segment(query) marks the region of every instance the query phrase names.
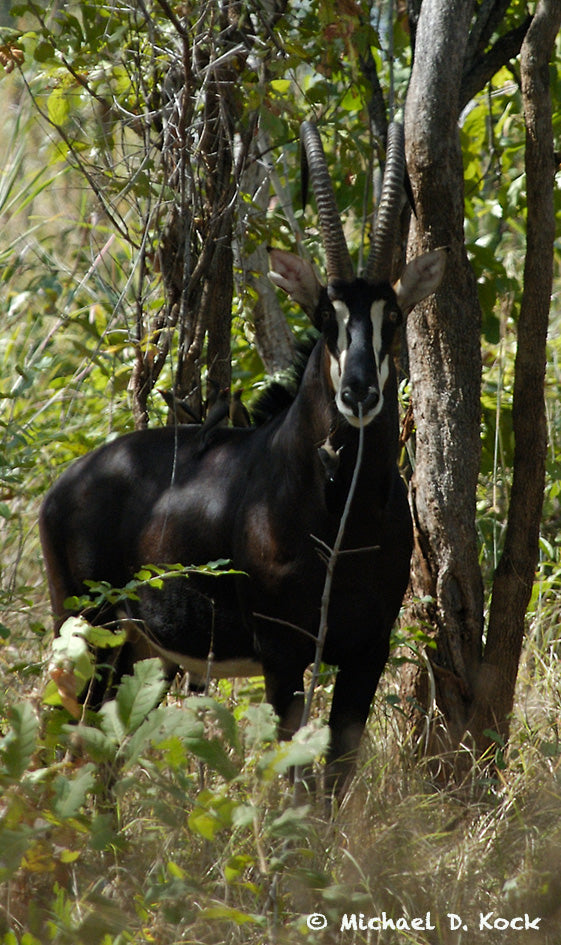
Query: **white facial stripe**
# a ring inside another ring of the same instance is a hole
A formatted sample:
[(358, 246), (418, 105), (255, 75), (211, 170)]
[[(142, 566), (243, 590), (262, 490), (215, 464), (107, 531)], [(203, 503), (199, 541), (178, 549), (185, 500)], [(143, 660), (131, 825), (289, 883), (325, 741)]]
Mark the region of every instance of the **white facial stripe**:
[[(347, 306), (341, 300), (334, 300), (332, 304), (335, 310), (338, 327), (337, 345), (339, 353), (338, 359), (330, 353), (330, 376), (333, 388), (338, 396), (341, 384), (341, 380), (344, 370), (347, 353), (347, 325), (350, 318), (350, 313)], [(343, 412), (347, 416), (346, 408)]]
[[(380, 391), (380, 400), (377, 406), (380, 410), (383, 402), (383, 391), (389, 375), (389, 353), (388, 351), (380, 363), (380, 359), (382, 348), (382, 337), (383, 315), (385, 305), (384, 301), (380, 300), (373, 303), (371, 307), (371, 318), (373, 329), (373, 349), (377, 368)], [(375, 412), (379, 412), (378, 408)]]

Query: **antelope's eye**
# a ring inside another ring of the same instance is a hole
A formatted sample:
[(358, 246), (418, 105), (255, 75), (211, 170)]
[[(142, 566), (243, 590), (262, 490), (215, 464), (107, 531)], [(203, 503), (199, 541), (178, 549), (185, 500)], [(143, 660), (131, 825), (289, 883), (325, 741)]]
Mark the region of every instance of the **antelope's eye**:
[(388, 306), (385, 310), (384, 315), (385, 319), (392, 325), (398, 325), (401, 320), (401, 314), (399, 309), (392, 307)]

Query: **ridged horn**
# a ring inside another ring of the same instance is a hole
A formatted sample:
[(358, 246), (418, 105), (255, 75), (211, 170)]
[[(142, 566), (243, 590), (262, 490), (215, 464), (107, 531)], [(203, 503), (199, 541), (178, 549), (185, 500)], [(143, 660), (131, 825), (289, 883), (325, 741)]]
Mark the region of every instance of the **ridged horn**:
[(305, 191), (308, 174), (315, 195), (321, 233), (326, 256), (328, 282), (340, 281), (351, 282), (355, 277), (351, 259), (346, 243), (339, 213), (337, 208), (333, 189), (319, 133), (314, 123), (306, 121), (301, 126), (302, 162), (302, 177)]
[(366, 280), (370, 282), (385, 281), (390, 280), (393, 253), (401, 207), (405, 170), (405, 154), (403, 125), (395, 122), (389, 125), (387, 136), (386, 161), (378, 212), (365, 273)]

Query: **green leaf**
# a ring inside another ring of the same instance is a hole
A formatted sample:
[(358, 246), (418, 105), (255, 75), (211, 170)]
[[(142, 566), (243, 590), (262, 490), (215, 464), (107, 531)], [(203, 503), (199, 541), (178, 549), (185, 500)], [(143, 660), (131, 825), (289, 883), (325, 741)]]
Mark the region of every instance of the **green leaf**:
[(187, 745), (189, 749), (199, 760), (203, 761), (220, 774), (225, 780), (229, 781), (236, 777), (239, 772), (237, 767), (227, 754), (221, 743), (216, 739), (196, 738), (198, 739), (187, 739)]
[(270, 84), (272, 90), (280, 96), (286, 96), (290, 91), (292, 87), (292, 83), (290, 79), (273, 79)]
[(196, 703), (198, 708), (204, 708), (210, 711), (214, 717), (220, 728), (222, 733), (230, 746), (234, 748), (239, 748), (240, 742), (238, 732), (238, 725), (235, 716), (221, 703), (210, 697), (197, 696)]
[(35, 48), (33, 55), (35, 61), (43, 64), (47, 62), (55, 60), (55, 50), (51, 43), (46, 41), (40, 41)]
[(33, 829), (24, 825), (20, 825), (18, 829), (2, 829), (1, 834), (0, 880), (7, 879), (16, 872), (20, 865), (22, 858), (27, 850), (32, 844), (37, 837)]
[(177, 735), (186, 729), (198, 737), (205, 729), (200, 719), (193, 722), (188, 712), (184, 713), (178, 708), (170, 706), (159, 706), (151, 711), (147, 717), (137, 729), (124, 747), (123, 753), (129, 766), (137, 763), (140, 758), (150, 747), (154, 746), (165, 750), (171, 744), (179, 744), (180, 748), (177, 754), (178, 763), (184, 764), (185, 758), (185, 751)]
[(167, 685), (160, 658), (139, 661), (135, 664), (133, 676), (124, 676), (117, 693), (116, 700), (121, 718), (124, 722), (129, 733), (135, 731), (144, 721), (148, 714), (160, 701), (166, 689)]
[(267, 833), (273, 836), (290, 837), (309, 832), (309, 818), (308, 820), (309, 809), (309, 805), (301, 805), (301, 806), (289, 808), (273, 819), (267, 829)]
[(483, 734), (496, 744), (502, 748), (504, 748), (506, 743), (504, 737), (494, 730), (489, 728), (484, 730)]
[(47, 110), (49, 119), (55, 126), (62, 126), (67, 121), (69, 114), (69, 104), (68, 97), (64, 89), (60, 88), (56, 88), (49, 96), (47, 103)]
[(240, 879), (240, 878), (247, 868), (253, 866), (255, 862), (254, 858), (252, 856), (245, 854), (233, 855), (224, 866), (224, 877), (227, 883), (233, 883)]
[(272, 707), (269, 703), (262, 703), (261, 705), (255, 706), (250, 706), (244, 714), (247, 724), (244, 734), (244, 739), (246, 744), (250, 749), (265, 744), (273, 742), (276, 738), (277, 732), (277, 718)]
[(220, 829), (223, 829), (224, 825), (220, 823), (212, 813), (202, 809), (197, 808), (188, 815), (188, 823), (191, 831), (207, 840), (213, 840)]
[(88, 642), (93, 646), (97, 648), (116, 648), (120, 647), (126, 642), (127, 636), (126, 630), (114, 630), (101, 626), (88, 625), (85, 635)]
[(99, 712), (102, 730), (108, 738), (118, 745), (124, 740), (127, 734), (127, 729), (121, 717), (116, 700), (112, 700), (103, 704)]
[(8, 733), (0, 741), (0, 757), (5, 773), (9, 778), (18, 779), (24, 774), (28, 767), (36, 747), (38, 728), (38, 721), (30, 704), (22, 703), (11, 708), (8, 713), (8, 719), (10, 726)]
[(258, 815), (259, 811), (257, 807), (251, 804), (242, 804), (238, 803), (233, 810), (232, 815), (232, 824), (234, 827), (242, 829), (251, 826), (255, 821)]
[(101, 763), (110, 761), (115, 757), (116, 749), (116, 740), (104, 731), (92, 726), (80, 725), (74, 726), (65, 726), (64, 731), (73, 738), (77, 738), (84, 751), (90, 756), (94, 762)]
[(266, 916), (256, 915), (243, 912), (236, 908), (225, 905), (218, 905), (202, 909), (200, 914), (203, 918), (223, 920), (232, 922), (239, 926), (249, 923), (255, 924), (262, 927), (266, 926), (268, 920)]
[(88, 634), (91, 628), (83, 617), (72, 616), (66, 620), (60, 629), (59, 634), (53, 641), (52, 646), (54, 663), (65, 668), (70, 664), (76, 678), (76, 688), (78, 693), (82, 690), (87, 682), (91, 679), (94, 669), (94, 657), (87, 643)]
[(55, 797), (53, 803), (54, 812), (62, 819), (66, 819), (76, 816), (84, 804), (89, 793), (91, 793), (96, 783), (96, 769), (94, 763), (89, 763), (77, 770), (72, 777), (60, 776), (54, 782)]
[(115, 836), (115, 818), (112, 813), (106, 814), (99, 813), (94, 815), (91, 823), (89, 835), (89, 844), (93, 850), (99, 852), (106, 849), (114, 840)]
[(329, 743), (329, 727), (321, 723), (313, 722), (296, 732), (291, 741), (282, 743), (266, 753), (259, 762), (258, 767), (260, 771), (268, 776), (275, 774), (286, 773), (291, 767), (309, 764), (324, 755)]

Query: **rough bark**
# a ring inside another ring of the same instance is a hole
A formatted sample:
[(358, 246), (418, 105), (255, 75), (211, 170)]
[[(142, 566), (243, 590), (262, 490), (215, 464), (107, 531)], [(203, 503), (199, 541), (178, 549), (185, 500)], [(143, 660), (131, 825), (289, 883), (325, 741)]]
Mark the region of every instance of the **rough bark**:
[[(548, 81), (548, 60), (561, 20), (561, 5), (553, 0), (540, 0), (533, 20), (511, 34), (502, 51), (509, 52), (524, 34), (521, 57), (524, 111), (527, 130), (526, 149), (528, 221), (523, 301), (519, 318), (513, 412), (515, 451), (512, 490), (504, 552), (495, 575), (487, 639), (483, 653), (483, 596), (475, 530), (475, 500), (479, 463), (479, 402), (480, 390), (479, 313), (475, 284), (463, 247), (463, 178), (457, 128), (458, 112), (464, 101), (467, 62), (476, 70), (475, 52), (489, 39), (489, 22), (482, 17), (485, 11), (496, 19), (505, 3), (482, 3), (471, 34), (469, 30), (474, 4), (439, 0), (424, 0), (417, 26), (415, 63), (406, 108), (407, 157), (417, 208), (417, 227), (413, 251), (447, 242), (451, 247), (448, 275), (436, 297), (419, 306), (409, 318), (408, 336), (417, 428), (416, 470), (412, 485), (412, 503), (417, 534), (411, 585), (415, 594), (434, 602), (418, 604), (417, 617), (434, 628), (436, 648), (431, 654), (436, 700), (446, 720), (445, 747), (456, 748), (466, 736), (481, 754), (491, 745), (493, 729), (506, 739), (524, 633), (524, 620), (535, 572), (544, 482), (546, 441), (544, 397), (545, 348), (551, 289), (554, 228), (553, 203), (554, 161)], [(426, 691), (426, 676), (417, 673), (413, 692), (422, 705)]]
[(523, 23), (499, 38), (489, 50), (479, 56), (474, 56), (466, 63), (460, 91), (460, 108), (463, 109), (477, 93), (481, 91), (503, 65), (518, 56), (524, 38), (532, 21), (532, 17), (527, 17)]
[(451, 247), (446, 276), (437, 294), (418, 307), (409, 316), (407, 332), (417, 434), (416, 443), (416, 470), (412, 484), (412, 504), (417, 537), (412, 570), (412, 589), (417, 598), (431, 598), (433, 603), (418, 604), (417, 617), (435, 628), (436, 651), (432, 657), (437, 699), (447, 721), (449, 744), (455, 747), (465, 730), (479, 667), (483, 621), (483, 596), (475, 526), (475, 500), (480, 458), (480, 313), (475, 281), (464, 247), (463, 168), (457, 124), (462, 70), (474, 4), (463, 0), (424, 0), (417, 27), (415, 60), (406, 106), (405, 123), (408, 167), (417, 207), (416, 228), (410, 248), (411, 256), (442, 244)]
[[(238, 290), (243, 299), (249, 288), (255, 296), (251, 308), (251, 327), (254, 333), (255, 346), (267, 373), (272, 374), (287, 368), (294, 363), (294, 340), (279, 300), (278, 293), (268, 277), (269, 265), (267, 247), (261, 243), (249, 254), (243, 241), (236, 242), (234, 249), (239, 283)], [(256, 158), (247, 168), (243, 181), (243, 190), (252, 197), (251, 207), (246, 205), (245, 212), (239, 221), (241, 232), (252, 231), (252, 225), (266, 214), (271, 197), (271, 181), (275, 179), (274, 166), (269, 157), (271, 149), (270, 144), (261, 127), (256, 134)], [(277, 197), (282, 200), (283, 195), (278, 192)]]
[(515, 445), (512, 488), (504, 550), (495, 574), (486, 645), (477, 688), (477, 698), (469, 728), (480, 749), (487, 747), (489, 740), (484, 734), (487, 729), (496, 730), (506, 740), (524, 634), (525, 615), (531, 593), (538, 556), (538, 541), (544, 489), (546, 450), (546, 423), (544, 393), (547, 333), (552, 281), (555, 228), (553, 189), (555, 169), (548, 64), (556, 35), (561, 25), (561, 4), (556, 0), (540, 0), (521, 51), (520, 64), (526, 135), (527, 235), (523, 298), (519, 317), (513, 401), (513, 422)]

